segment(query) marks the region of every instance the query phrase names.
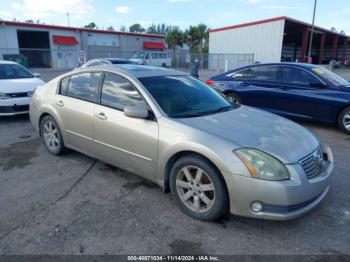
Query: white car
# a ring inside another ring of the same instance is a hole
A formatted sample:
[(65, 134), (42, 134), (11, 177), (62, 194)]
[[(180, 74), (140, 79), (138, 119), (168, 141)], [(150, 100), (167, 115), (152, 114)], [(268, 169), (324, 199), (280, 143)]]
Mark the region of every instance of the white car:
[(45, 84), (42, 80), (38, 78), (40, 76), (38, 74), (34, 74), (22, 66), (17, 63), (9, 61), (0, 60), (0, 116), (10, 115), (25, 114), (29, 112), (30, 97), (36, 88), (41, 85)]
[(140, 65), (146, 65), (160, 67), (171, 67), (171, 57), (169, 53), (163, 52), (136, 52), (131, 58), (130, 60)]

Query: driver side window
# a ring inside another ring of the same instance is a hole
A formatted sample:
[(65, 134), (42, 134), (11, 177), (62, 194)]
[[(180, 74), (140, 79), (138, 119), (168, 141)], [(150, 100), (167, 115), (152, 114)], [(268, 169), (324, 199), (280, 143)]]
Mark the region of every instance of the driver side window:
[(111, 107), (123, 111), (126, 106), (147, 106), (147, 105), (143, 98), (140, 94), (136, 88), (130, 81), (123, 77), (119, 75), (111, 73), (106, 73), (104, 79), (101, 96), (101, 105)]
[(316, 83), (320, 82), (320, 81), (309, 73), (304, 70), (300, 69), (301, 68), (282, 66), (284, 67), (280, 67), (278, 74), (278, 81), (281, 82), (300, 85), (309, 86), (310, 83)]

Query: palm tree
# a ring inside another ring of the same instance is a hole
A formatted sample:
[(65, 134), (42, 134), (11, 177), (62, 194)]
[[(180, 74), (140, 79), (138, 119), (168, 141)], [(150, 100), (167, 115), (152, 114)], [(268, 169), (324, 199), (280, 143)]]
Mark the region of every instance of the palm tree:
[(178, 45), (179, 46), (182, 47), (184, 42), (184, 33), (177, 27), (173, 27), (170, 29), (172, 30), (167, 33), (165, 40), (170, 48), (173, 49), (174, 54)]

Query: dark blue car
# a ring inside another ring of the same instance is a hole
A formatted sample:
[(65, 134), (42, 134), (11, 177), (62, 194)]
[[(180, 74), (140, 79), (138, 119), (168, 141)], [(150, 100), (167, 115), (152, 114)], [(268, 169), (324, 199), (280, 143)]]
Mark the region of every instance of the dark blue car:
[(269, 64), (258, 64), (242, 67), (210, 78), (207, 83), (227, 96), (230, 101), (260, 108), (275, 113), (289, 117), (316, 121), (331, 124), (338, 124), (341, 129), (350, 135), (350, 83), (341, 77), (322, 67), (310, 64), (294, 63), (273, 63)]

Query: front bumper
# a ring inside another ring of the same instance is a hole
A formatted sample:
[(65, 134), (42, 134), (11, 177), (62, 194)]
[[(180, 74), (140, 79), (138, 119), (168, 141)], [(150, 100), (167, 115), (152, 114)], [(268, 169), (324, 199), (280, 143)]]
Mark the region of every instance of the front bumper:
[(0, 100), (0, 116), (6, 116), (22, 114), (26, 114), (30, 111), (29, 110), (30, 97), (22, 97), (20, 98), (16, 98), (4, 99)]
[[(282, 181), (270, 181), (255, 179), (250, 177), (235, 175), (231, 175), (227, 182), (230, 199), (230, 211), (232, 214), (249, 217), (274, 220), (288, 220), (302, 215), (308, 212), (317, 206), (327, 194), (329, 190), (334, 163), (333, 156), (331, 150), (328, 146), (323, 146), (323, 151), (327, 154), (328, 159), (323, 170), (315, 177), (311, 179), (307, 179), (306, 175), (302, 167), (299, 163), (286, 165), (291, 177), (290, 180)], [(256, 201), (262, 203), (263, 207), (261, 211), (257, 212), (252, 211), (251, 204)]]

